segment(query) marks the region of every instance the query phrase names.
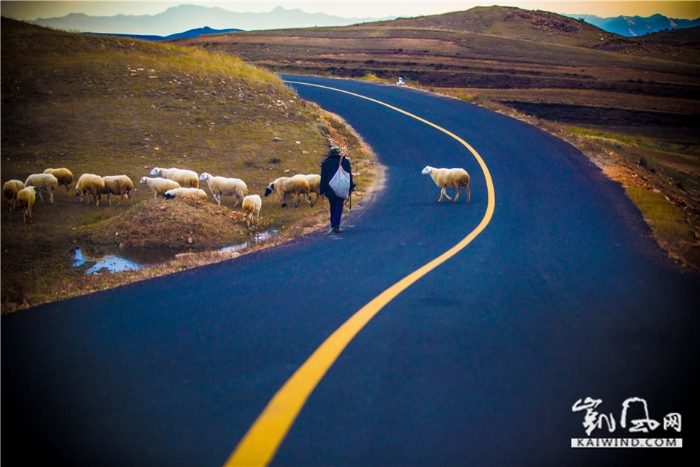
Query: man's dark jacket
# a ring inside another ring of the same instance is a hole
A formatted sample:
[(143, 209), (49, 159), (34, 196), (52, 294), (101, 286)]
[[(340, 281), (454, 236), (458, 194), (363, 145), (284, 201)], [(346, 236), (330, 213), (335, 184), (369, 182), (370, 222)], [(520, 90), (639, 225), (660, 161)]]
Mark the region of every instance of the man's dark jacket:
[[(336, 199), (341, 199), (333, 191), (328, 184), (337, 171), (340, 163), (341, 155), (329, 155), (323, 162), (321, 166), (321, 171), (320, 192), (330, 200), (331, 198)], [(342, 166), (350, 175), (350, 193), (354, 190), (355, 186), (353, 179), (350, 162), (347, 157), (343, 157)]]

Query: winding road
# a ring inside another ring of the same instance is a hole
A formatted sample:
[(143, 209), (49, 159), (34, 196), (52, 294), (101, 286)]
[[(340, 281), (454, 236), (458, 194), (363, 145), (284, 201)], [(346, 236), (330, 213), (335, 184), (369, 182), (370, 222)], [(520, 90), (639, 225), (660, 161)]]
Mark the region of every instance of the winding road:
[[(151, 280), (2, 316), (2, 465), (28, 465), (175, 466), (269, 465), (312, 466), (631, 465), (657, 458), (667, 465), (697, 464), (697, 405), (693, 400), (698, 388), (700, 277), (672, 263), (652, 240), (649, 229), (617, 183), (611, 182), (575, 148), (526, 124), (466, 103), (403, 87), (310, 77), (284, 76), (301, 97), (343, 117), (372, 146), (386, 170), (386, 185), (345, 218), (341, 235), (317, 233), (273, 249)], [(471, 175), (471, 202), (437, 202), (439, 191), (422, 167), (464, 167)], [(612, 449), (572, 448), (572, 438), (683, 439), (683, 448)], [(631, 420), (644, 418), (642, 399), (659, 426), (649, 434), (630, 432)], [(591, 436), (585, 432), (586, 397), (599, 401), (586, 406), (616, 423), (591, 426)], [(663, 423), (665, 415), (679, 413), (684, 421), (680, 433)], [(631, 405), (624, 423), (623, 402), (638, 397)]]

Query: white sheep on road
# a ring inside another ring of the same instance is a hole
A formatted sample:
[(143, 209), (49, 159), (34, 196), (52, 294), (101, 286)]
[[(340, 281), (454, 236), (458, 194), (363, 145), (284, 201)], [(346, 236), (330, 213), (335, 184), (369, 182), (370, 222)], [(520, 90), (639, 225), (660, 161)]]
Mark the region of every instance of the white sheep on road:
[(446, 188), (457, 188), (457, 193), (453, 201), (456, 202), (460, 195), (461, 188), (464, 187), (467, 195), (467, 202), (470, 202), (470, 187), (469, 189), (470, 178), (469, 174), (463, 168), (434, 168), (430, 166), (426, 166), (422, 171), (422, 174), (429, 174), (437, 186), (441, 188), (441, 194), (438, 202), (442, 201), (443, 197), (447, 197), (447, 199), (452, 200), (452, 199), (446, 192)]

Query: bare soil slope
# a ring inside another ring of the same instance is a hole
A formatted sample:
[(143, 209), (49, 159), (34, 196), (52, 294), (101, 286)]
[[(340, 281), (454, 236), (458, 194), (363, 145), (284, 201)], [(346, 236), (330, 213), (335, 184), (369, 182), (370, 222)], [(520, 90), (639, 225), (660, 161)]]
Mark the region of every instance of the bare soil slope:
[[(220, 247), (237, 243), (246, 237), (248, 229), (245, 224), (245, 217), (243, 213), (208, 201), (197, 201), (187, 200), (171, 202), (150, 200), (143, 202), (122, 214), (102, 222), (91, 231), (88, 243), (109, 245), (117, 242), (128, 247), (145, 247), (149, 248), (194, 246)], [(264, 219), (258, 228), (264, 228), (267, 223)]]

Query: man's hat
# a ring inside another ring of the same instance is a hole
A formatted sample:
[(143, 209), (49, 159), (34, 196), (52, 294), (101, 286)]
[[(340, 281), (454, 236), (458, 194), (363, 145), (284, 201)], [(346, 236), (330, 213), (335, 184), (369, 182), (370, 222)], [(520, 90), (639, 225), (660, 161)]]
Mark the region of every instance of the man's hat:
[(338, 146), (334, 146), (330, 148), (330, 153), (333, 154), (340, 154), (340, 148)]

